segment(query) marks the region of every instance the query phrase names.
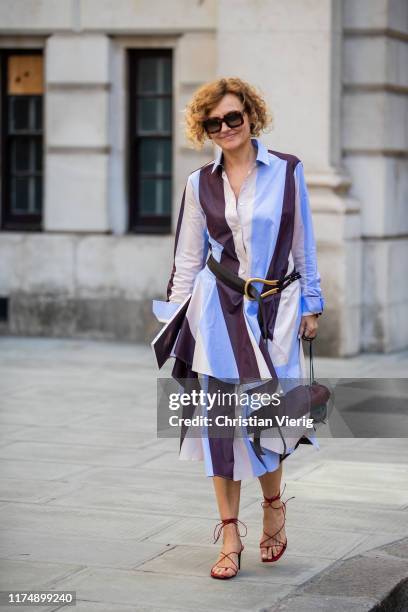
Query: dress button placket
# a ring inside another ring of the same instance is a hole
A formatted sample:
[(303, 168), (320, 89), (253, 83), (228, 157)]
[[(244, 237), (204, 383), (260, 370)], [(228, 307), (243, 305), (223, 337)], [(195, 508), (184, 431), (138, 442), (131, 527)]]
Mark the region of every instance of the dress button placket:
[[(252, 166), (247, 172), (247, 176), (244, 180), (240, 191), (239, 196), (241, 196), (241, 192), (244, 191), (248, 182), (249, 177), (252, 173), (254, 170), (256, 166), (256, 161)], [(241, 233), (240, 231), (243, 249), (246, 255), (247, 255), (247, 251), (245, 245), (244, 236), (243, 234), (241, 218), (237, 209), (237, 215), (240, 221), (240, 225)], [(238, 204), (240, 206), (244, 205), (244, 204), (240, 198)], [(244, 274), (247, 273), (245, 269), (240, 273)]]
[[(252, 167), (248, 170), (247, 175), (243, 182), (237, 199), (232, 188), (227, 175), (223, 168), (222, 175), (224, 180), (227, 184), (230, 192), (235, 202), (233, 209), (235, 219), (236, 231), (232, 233), (234, 233), (236, 237), (239, 241), (241, 249), (239, 249), (244, 257), (246, 263), (247, 263), (247, 250), (245, 246), (244, 237), (243, 235), (241, 219), (238, 211), (238, 207), (242, 204), (241, 195), (243, 191), (245, 194), (245, 187), (248, 181), (250, 175), (256, 167), (256, 161)], [(238, 273), (239, 275), (246, 274), (246, 265), (245, 263), (245, 267), (239, 269)]]

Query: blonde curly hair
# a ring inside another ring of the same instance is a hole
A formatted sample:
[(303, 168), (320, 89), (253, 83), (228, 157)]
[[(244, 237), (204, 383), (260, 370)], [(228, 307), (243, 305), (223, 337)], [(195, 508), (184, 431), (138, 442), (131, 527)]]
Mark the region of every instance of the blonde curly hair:
[(244, 106), (244, 110), (248, 113), (251, 129), (251, 135), (258, 136), (272, 121), (272, 116), (264, 100), (255, 87), (237, 77), (227, 77), (212, 81), (201, 86), (194, 94), (185, 110), (185, 132), (188, 139), (193, 144), (195, 149), (201, 149), (208, 136), (205, 131), (202, 122), (206, 119), (213, 108), (220, 102), (224, 95), (229, 93), (234, 94), (240, 99)]

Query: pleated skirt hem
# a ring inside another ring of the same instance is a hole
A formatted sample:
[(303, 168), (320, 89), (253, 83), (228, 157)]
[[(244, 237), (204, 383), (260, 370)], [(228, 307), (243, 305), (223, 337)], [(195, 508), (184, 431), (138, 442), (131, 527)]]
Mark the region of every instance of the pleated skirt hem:
[(238, 438), (233, 441), (233, 458), (229, 460), (232, 463), (230, 471), (233, 477), (228, 476), (224, 473), (218, 473), (213, 464), (210, 447), (207, 438), (186, 438), (179, 454), (179, 459), (183, 461), (203, 461), (207, 477), (219, 476), (234, 481), (240, 481), (259, 477), (269, 472), (273, 472), (279, 468), (281, 462), (294, 453), (300, 444), (306, 444), (311, 445), (317, 450), (321, 450), (316, 435), (304, 435), (291, 447), (286, 449), (285, 454), (280, 453), (261, 445), (262, 455), (258, 455), (255, 451), (252, 442), (247, 438)]

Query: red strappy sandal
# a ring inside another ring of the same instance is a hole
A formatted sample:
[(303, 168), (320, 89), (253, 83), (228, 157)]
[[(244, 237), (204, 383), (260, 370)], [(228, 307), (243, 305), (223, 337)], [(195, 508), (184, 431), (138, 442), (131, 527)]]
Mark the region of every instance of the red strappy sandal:
[[(210, 574), (212, 578), (224, 580), (235, 577), (240, 569), (241, 565), (241, 554), (245, 547), (242, 545), (240, 551), (232, 551), (228, 553), (220, 553), (222, 556), (212, 568)], [(214, 544), (217, 542), (225, 525), (233, 523), (236, 526), (239, 537), (245, 537), (247, 533), (247, 527), (243, 522), (236, 518), (230, 518), (223, 520), (214, 527)], [(235, 573), (228, 575), (218, 574), (214, 572), (215, 567), (235, 570)], [(226, 566), (221, 566), (220, 563), (227, 557), (234, 567)], [(239, 532), (238, 523), (241, 523), (245, 529), (244, 535)], [(235, 553), (238, 557), (238, 564), (229, 556)]]
[[(287, 547), (287, 537), (285, 542), (283, 542), (276, 537), (276, 536), (281, 530), (284, 527), (286, 518), (286, 504), (289, 500), (294, 498), (295, 496), (289, 498), (285, 501), (282, 501), (281, 505), (277, 507), (272, 506), (272, 502), (282, 498), (281, 497), (286, 487), (286, 483), (283, 490), (283, 491), (274, 497), (268, 498), (264, 496), (264, 500), (261, 504), (263, 508), (269, 507), (276, 510), (280, 510), (283, 509), (284, 519), (282, 526), (272, 535), (263, 530), (263, 535), (267, 536), (260, 544), (260, 548), (270, 548), (273, 546), (283, 546), (278, 554), (274, 556), (272, 551), (272, 558), (265, 558), (261, 557), (262, 562), (275, 562), (281, 558), (285, 551)], [(272, 544), (266, 545), (266, 541), (272, 540), (275, 542)]]

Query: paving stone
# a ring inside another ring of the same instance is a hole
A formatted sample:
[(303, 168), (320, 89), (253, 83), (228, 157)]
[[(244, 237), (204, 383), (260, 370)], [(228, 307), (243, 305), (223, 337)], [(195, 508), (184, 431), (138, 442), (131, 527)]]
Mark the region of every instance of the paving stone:
[(349, 597), (343, 596), (339, 597), (294, 595), (285, 599), (283, 602), (272, 607), (264, 609), (262, 612), (350, 612), (369, 612), (373, 606), (378, 602), (375, 599), (363, 597)]
[(37, 460), (44, 461), (49, 460), (65, 462), (93, 465), (115, 465), (128, 467), (147, 460), (149, 457), (155, 457), (160, 450), (153, 447), (140, 450), (134, 449), (133, 451), (129, 449), (122, 451), (120, 447), (116, 448), (109, 447), (81, 445), (61, 445), (42, 442), (27, 442), (14, 442), (7, 446), (0, 448), (0, 458), (4, 458), (9, 459), (14, 458), (18, 459), (23, 456), (27, 460)]
[(50, 563), (44, 563), (40, 562), (32, 563), (30, 561), (16, 560), (8, 560), (0, 559), (0, 590), (17, 590), (22, 589), (31, 590), (48, 588), (50, 584), (57, 580), (62, 580), (72, 576), (84, 568), (78, 564)]
[(2, 439), (4, 440), (0, 440), (0, 449), (4, 447), (4, 446), (8, 446), (13, 440), (9, 438), (8, 440)]
[[(163, 612), (166, 608), (155, 608), (148, 606), (129, 605), (119, 604), (117, 602), (109, 603), (105, 603), (88, 601), (84, 601), (77, 598), (75, 608), (74, 607), (75, 612), (147, 612)], [(46, 612), (53, 612), (55, 611), (48, 608)], [(56, 610), (64, 610), (64, 608), (59, 608)], [(168, 607), (167, 611), (172, 612)], [(69, 608), (65, 608), (65, 610), (69, 610)], [(16, 612), (14, 610), (10, 612)]]
[[(387, 541), (396, 539), (398, 535), (407, 531), (408, 523), (408, 513), (404, 510), (397, 510), (384, 507), (372, 506), (353, 503), (333, 501), (329, 502), (314, 502), (299, 495), (287, 502), (286, 524), (290, 527), (302, 524), (306, 517), (308, 528), (319, 530), (323, 524), (327, 528), (369, 534), (374, 534), (378, 531), (386, 535)], [(256, 501), (246, 506), (240, 513), (242, 520), (259, 520), (262, 515), (261, 502), (262, 497), (258, 497)], [(292, 483), (286, 478), (287, 486), (283, 499), (292, 496)]]
[(7, 373), (7, 378), (5, 381), (5, 388), (14, 398), (35, 399), (41, 394), (50, 392), (55, 384), (59, 387), (63, 386), (67, 386), (68, 390), (68, 397), (77, 396), (79, 386), (87, 381), (87, 373), (82, 369), (78, 367), (70, 368), (64, 368), (58, 367), (53, 369), (47, 367), (25, 368), (25, 375), (23, 380), (21, 380), (21, 367), (10, 368), (7, 364), (4, 364), (2, 370)]
[(161, 529), (172, 524), (176, 521), (176, 517), (162, 516), (120, 511), (111, 512), (106, 510), (68, 509), (43, 505), (19, 503), (20, 504), (9, 503), (1, 512), (1, 527), (26, 531), (33, 531), (43, 534), (47, 534), (51, 537), (64, 536), (70, 536), (74, 538), (100, 538), (116, 541), (126, 539), (140, 540), (155, 533)]
[(351, 475), (348, 484), (341, 483), (337, 483), (335, 478), (332, 483), (329, 482), (322, 484), (315, 482), (292, 481), (291, 485), (291, 494), (305, 500), (332, 504), (338, 502), (342, 504), (346, 503), (357, 504), (364, 504), (368, 507), (379, 507), (401, 509), (404, 505), (408, 504), (408, 489), (401, 489), (393, 488), (387, 489), (386, 495), (380, 495), (379, 492), (383, 487), (373, 486), (368, 482), (364, 485), (354, 483)]
[(371, 554), (372, 548), (376, 549), (385, 545), (390, 545), (394, 541), (396, 537), (400, 538), (406, 535), (407, 529), (405, 528), (396, 534), (392, 535), (390, 533), (384, 534), (380, 531), (369, 535), (346, 554), (342, 556), (342, 560), (345, 561), (358, 555), (365, 555)]
[[(400, 449), (387, 448), (386, 452), (374, 446), (361, 446), (355, 447), (348, 447), (346, 450), (341, 448), (334, 448), (329, 450), (330, 460), (335, 460), (354, 463), (362, 461), (365, 463), (382, 464), (388, 464), (403, 465), (407, 466), (408, 462), (408, 457), (402, 453)], [(320, 460), (323, 462), (327, 454), (321, 451)], [(405, 444), (408, 445), (408, 442), (405, 438)], [(319, 439), (319, 444), (321, 443), (321, 439)]]
[[(58, 604), (57, 603), (58, 607), (54, 607), (53, 605), (42, 606), (36, 605), (34, 609), (35, 611), (36, 612), (56, 612), (54, 611), (64, 609)], [(15, 604), (11, 604), (13, 605), (7, 605), (1, 606), (1, 611), (4, 612), (13, 612), (17, 609)], [(26, 607), (19, 608), (23, 610), (29, 610), (34, 608), (31, 605), (30, 607), (24, 606)], [(65, 610), (67, 609), (66, 607)]]
[[(83, 426), (100, 430), (119, 431), (125, 430), (138, 432), (142, 431), (151, 435), (156, 433), (155, 423), (156, 415), (152, 411), (152, 407), (151, 406), (148, 415), (145, 419), (139, 410), (137, 414), (121, 416), (116, 414), (93, 415), (83, 420)], [(134, 408), (134, 412), (136, 412), (136, 405)]]
[(152, 459), (145, 461), (143, 465), (144, 469), (149, 470), (158, 470), (163, 469), (170, 470), (176, 473), (196, 474), (201, 477), (207, 478), (205, 474), (203, 462), (201, 461), (190, 461), (180, 460), (178, 457), (178, 453), (176, 450), (173, 452), (161, 453), (160, 455)]
[[(303, 477), (302, 482), (307, 483), (307, 482), (320, 484), (337, 482), (339, 487), (346, 487), (352, 482), (355, 487), (361, 486), (376, 487), (381, 491), (386, 481), (387, 493), (391, 489), (408, 490), (408, 471), (405, 465), (395, 464), (373, 463), (369, 463), (362, 461), (355, 462), (326, 461), (320, 466)], [(377, 451), (381, 454), (381, 448)]]
[[(8, 500), (0, 501), (0, 556), (17, 578), (30, 574), (30, 568), (40, 568), (35, 576), (51, 576), (50, 588), (77, 588), (77, 612), (189, 612), (279, 609), (306, 611), (369, 610), (377, 598), (363, 589), (376, 579), (379, 592), (382, 575), (378, 565), (370, 578), (370, 563), (407, 563), (406, 544), (394, 541), (405, 537), (408, 519), (407, 440), (399, 438), (319, 438), (320, 449), (303, 445), (284, 461), (285, 497), (296, 496), (288, 505), (287, 528), (289, 547), (279, 564), (262, 564), (258, 559), (261, 528), (260, 487), (256, 478), (242, 482), (241, 517), (249, 525), (248, 537), (244, 539), (243, 569), (232, 582), (213, 581), (207, 575), (220, 547), (212, 545), (212, 530), (218, 521), (212, 480), (205, 475), (203, 462), (179, 461), (177, 438), (156, 439), (155, 423), (156, 369), (150, 347), (115, 342), (1, 337), (0, 366), (7, 382), (0, 413), (1, 486)], [(400, 369), (406, 377), (408, 354), (396, 355), (367, 355), (345, 360), (315, 360), (321, 378), (331, 369), (336, 378), (341, 371), (371, 377)], [(338, 578), (320, 584), (330, 592), (300, 592), (335, 569)], [(355, 560), (357, 554), (366, 561), (348, 572), (336, 568)], [(393, 567), (385, 572), (385, 581), (398, 580)], [(55, 573), (53, 568), (68, 568), (68, 575)], [(159, 374), (170, 377), (169, 363)]]
[[(287, 529), (288, 545), (287, 550), (297, 555), (316, 556), (320, 558), (335, 559), (343, 555), (364, 539), (360, 534), (338, 530), (322, 528), (318, 531), (304, 527), (296, 526)], [(193, 519), (185, 519), (159, 531), (149, 537), (149, 541), (157, 542), (175, 545), (207, 545), (211, 543), (210, 534), (214, 527), (214, 521), (197, 518)], [(245, 539), (245, 543), (257, 549), (261, 534), (261, 520), (255, 523), (247, 522), (248, 534)]]
[(76, 590), (77, 597), (94, 601), (111, 602), (116, 602), (120, 604), (141, 604), (145, 602), (152, 607), (165, 607), (169, 609), (204, 612), (210, 609), (214, 609), (220, 612), (244, 610), (256, 610), (261, 609), (284, 596), (291, 590), (291, 586), (281, 583), (278, 588), (276, 584), (258, 583), (246, 580), (240, 575), (230, 581), (220, 581), (212, 580), (208, 577), (188, 577), (188, 589), (185, 584), (178, 584), (179, 588), (175, 588), (175, 580), (173, 576), (161, 574), (160, 579), (160, 589), (157, 584), (157, 574), (136, 570), (132, 571), (104, 570), (95, 568), (87, 570), (75, 576), (57, 582), (58, 589)]
[[(18, 425), (10, 425), (4, 424), (1, 426), (0, 433), (0, 439), (1, 441), (5, 441), (12, 437), (12, 439), (21, 432), (24, 431), (24, 428)], [(3, 390), (2, 388), (2, 392), (3, 394)]]
[(402, 558), (403, 559), (408, 559), (408, 538), (404, 538), (399, 541), (393, 542), (382, 547), (376, 550), (379, 552), (384, 552), (390, 555)]
[(53, 534), (51, 537), (42, 533), (22, 531), (14, 529), (2, 529), (0, 533), (1, 546), (0, 551), (0, 558), (12, 560), (28, 560), (32, 562), (43, 562), (72, 564), (84, 566), (107, 567), (115, 568), (130, 569), (163, 553), (168, 547), (150, 542), (141, 542), (107, 539), (101, 537), (97, 539), (91, 539), (84, 537), (76, 537)]
[[(299, 523), (297, 526), (292, 527), (288, 525), (286, 531), (287, 536), (289, 540), (288, 549), (298, 555), (323, 557), (329, 559), (336, 559), (341, 557), (348, 552), (365, 539), (362, 535), (355, 532), (342, 530), (327, 529), (323, 526), (318, 530), (301, 527)], [(257, 524), (257, 530), (261, 529)]]
[[(275, 565), (260, 562), (259, 549), (247, 546), (242, 553), (240, 577), (246, 581), (299, 585), (332, 563), (329, 559), (291, 555), (289, 559), (283, 556), (281, 561)], [(163, 574), (170, 574), (178, 577), (181, 581), (183, 576), (208, 576), (209, 570), (216, 561), (220, 547), (216, 545), (211, 547), (179, 546), (172, 548), (163, 554), (138, 566), (137, 570)]]
[(91, 446), (111, 446), (121, 448), (140, 448), (157, 444), (157, 439), (154, 437), (149, 438), (145, 434), (138, 431), (120, 431), (98, 430), (94, 428), (87, 428), (77, 425), (76, 426), (60, 427), (43, 427), (31, 426), (23, 428), (18, 428), (14, 433), (10, 435), (14, 441), (51, 442), (61, 444), (86, 445)]
[[(125, 509), (129, 511), (163, 514), (163, 505), (161, 501), (162, 493), (152, 494), (152, 489), (148, 488), (123, 486), (119, 493), (117, 487), (105, 487), (98, 485), (83, 484), (66, 494), (56, 493), (49, 506), (85, 508)], [(217, 514), (215, 500), (207, 494), (201, 494), (195, 493), (193, 497), (186, 489), (183, 494), (169, 490), (166, 494), (165, 512), (170, 516), (178, 515), (199, 516), (212, 516), (216, 520)]]
[[(406, 452), (407, 446), (407, 438), (330, 438), (320, 435), (318, 438), (320, 448), (317, 457), (317, 461), (314, 461), (312, 457), (307, 457), (308, 462), (311, 466), (319, 462), (323, 462), (327, 460), (354, 461), (359, 462), (376, 463), (380, 462), (393, 463), (399, 465), (408, 463), (408, 457)], [(299, 447), (287, 463), (288, 467), (290, 463), (302, 460), (303, 447)], [(383, 448), (385, 442), (386, 449)]]
[[(139, 358), (146, 360), (146, 355), (151, 353), (151, 348), (140, 344), (121, 342), (103, 342), (96, 340), (45, 338), (41, 338), (40, 342), (35, 338), (19, 338), (21, 344), (26, 351), (26, 356), (36, 359), (40, 358), (45, 362), (49, 361), (54, 362), (56, 356), (67, 362), (94, 364), (113, 363), (119, 364), (134, 363)], [(18, 344), (14, 342), (17, 338), (9, 338), (9, 348), (12, 352), (15, 346), (18, 355), (20, 350)], [(75, 358), (71, 359), (74, 354)]]
[[(386, 438), (387, 445), (387, 449), (386, 453), (382, 453), (381, 460), (383, 459), (383, 455), (387, 455), (389, 451), (390, 452), (395, 451), (399, 453), (399, 460), (406, 463), (408, 459), (407, 454), (407, 438)], [(378, 438), (372, 438), (365, 440), (364, 449), (367, 450), (371, 449), (378, 451), (383, 440)]]
[(25, 389), (35, 388), (34, 382), (29, 380), (30, 378), (29, 373), (27, 377), (23, 382), (21, 379), (21, 373), (19, 369), (17, 370), (14, 376), (8, 367), (3, 372), (7, 371), (7, 377), (3, 376), (2, 379), (2, 401), (9, 398), (9, 396), (13, 396), (15, 394), (18, 387)]
[(87, 465), (65, 463), (57, 463), (50, 461), (40, 461), (17, 459), (9, 460), (5, 459), (1, 459), (1, 476), (4, 478), (19, 478), (29, 480), (48, 480), (52, 481), (58, 479), (63, 479), (86, 472), (91, 467)]
[(197, 494), (205, 494), (215, 502), (215, 496), (213, 486), (211, 479), (204, 477), (198, 479), (196, 475), (189, 473), (185, 474), (181, 477), (179, 473), (175, 473), (170, 470), (154, 470), (143, 468), (98, 467), (93, 467), (80, 475), (81, 482), (88, 483), (119, 487), (125, 486), (146, 487), (150, 487), (152, 491), (162, 491), (164, 486), (171, 491), (180, 493), (188, 491)]
[(331, 568), (317, 577), (311, 579), (303, 589), (304, 593), (313, 594), (342, 596), (346, 591), (348, 596), (369, 597), (380, 600), (385, 594), (393, 588), (398, 581), (407, 576), (407, 565), (405, 560), (381, 555), (368, 557), (359, 555)]
[(59, 399), (59, 406), (51, 408), (42, 404), (42, 402), (37, 400), (37, 405), (32, 402), (12, 400), (8, 404), (6, 399), (4, 402), (0, 414), (0, 422), (1, 426), (6, 425), (22, 426), (27, 425), (35, 425), (39, 426), (44, 425), (56, 425), (63, 426), (69, 424), (79, 423), (88, 418), (91, 408), (83, 405), (81, 409), (89, 414), (79, 413), (72, 412), (72, 405), (68, 401), (65, 407), (62, 405), (65, 400)]
[(69, 490), (73, 491), (74, 485), (69, 485), (62, 483), (47, 481), (22, 479), (0, 478), (0, 499), (4, 501), (16, 501), (35, 502), (46, 501), (55, 495), (61, 495)]
[[(157, 498), (162, 494), (164, 487), (167, 492), (167, 507), (169, 512), (176, 512), (180, 516), (202, 516), (218, 518), (215, 495), (211, 479), (187, 474), (182, 477), (169, 471), (149, 470), (142, 468), (92, 468), (85, 473), (81, 473), (78, 479), (74, 476), (70, 481), (73, 485), (75, 482), (84, 483), (79, 485), (83, 493), (78, 490), (78, 495), (84, 495), (83, 499), (78, 499), (79, 503), (87, 502), (85, 496), (89, 497), (89, 502), (93, 504), (92, 495), (85, 493), (90, 484), (96, 485), (103, 491), (104, 485), (127, 492), (123, 497), (124, 504), (130, 503), (135, 510), (142, 499), (144, 507), (151, 512), (162, 512), (162, 507), (157, 502)], [(240, 509), (245, 510), (246, 506), (255, 502), (253, 496), (242, 494)], [(99, 505), (102, 498), (95, 497), (95, 504)], [(115, 492), (111, 492), (112, 496), (121, 497)], [(138, 495), (140, 499), (134, 498)]]

